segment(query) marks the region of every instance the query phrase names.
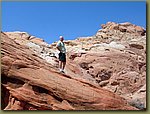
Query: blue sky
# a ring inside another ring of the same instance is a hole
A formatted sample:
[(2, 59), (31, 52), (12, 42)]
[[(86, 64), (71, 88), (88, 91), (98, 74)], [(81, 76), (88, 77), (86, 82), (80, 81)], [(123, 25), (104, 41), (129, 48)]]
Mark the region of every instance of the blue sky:
[(2, 2), (2, 30), (3, 32), (10, 31), (22, 31), (27, 32), (31, 35), (44, 39), (47, 43), (52, 43), (59, 40), (59, 35), (65, 36), (63, 37), (67, 40), (69, 40), (74, 39), (78, 37), (83, 37), (95, 35), (97, 31), (101, 28), (100, 24), (105, 24), (109, 21), (115, 22), (118, 23), (126, 22), (130, 22), (136, 25), (142, 26), (142, 27), (146, 28), (146, 2)]

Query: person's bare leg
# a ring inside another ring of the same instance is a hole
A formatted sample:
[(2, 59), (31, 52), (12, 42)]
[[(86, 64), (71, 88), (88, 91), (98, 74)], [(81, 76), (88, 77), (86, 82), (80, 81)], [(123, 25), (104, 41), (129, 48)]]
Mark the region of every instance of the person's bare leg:
[(62, 61), (59, 61), (59, 68), (61, 71), (62, 67)]
[(63, 62), (62, 69), (64, 70), (66, 63), (67, 62)]

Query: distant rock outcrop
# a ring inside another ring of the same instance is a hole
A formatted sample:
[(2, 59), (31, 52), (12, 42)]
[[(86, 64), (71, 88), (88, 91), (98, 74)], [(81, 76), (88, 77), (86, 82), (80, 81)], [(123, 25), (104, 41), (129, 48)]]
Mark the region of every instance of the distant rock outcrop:
[(146, 32), (145, 29), (139, 26), (134, 25), (128, 22), (122, 23), (117, 24), (119, 23), (109, 22), (105, 24), (103, 24), (101, 25), (102, 29), (107, 31), (108, 30), (119, 30), (121, 32), (125, 32), (133, 34), (140, 35), (144, 36)]
[(142, 110), (146, 109), (146, 30), (139, 26), (134, 25), (128, 22), (124, 23), (119, 23), (110, 22), (101, 25), (102, 29), (98, 30), (95, 35), (87, 37), (80, 37), (74, 40), (65, 41), (67, 52), (67, 62), (65, 70), (66, 74), (60, 74), (58, 71), (58, 52), (55, 46), (57, 42), (50, 45), (46, 43), (43, 39), (30, 35), (25, 32), (1, 32), (1, 55), (2, 69), (1, 73), (2, 85), (2, 109), (5, 110)]

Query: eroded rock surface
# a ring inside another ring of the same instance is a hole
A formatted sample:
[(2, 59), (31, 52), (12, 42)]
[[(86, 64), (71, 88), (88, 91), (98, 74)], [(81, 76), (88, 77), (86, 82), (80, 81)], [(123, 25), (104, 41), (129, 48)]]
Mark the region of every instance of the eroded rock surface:
[(37, 38), (24, 32), (1, 32), (1, 55), (2, 69), (1, 73), (2, 83), (2, 109), (7, 110), (135, 110), (139, 109), (141, 110), (146, 109), (146, 89), (142, 89), (146, 86), (146, 31), (144, 28), (128, 23), (122, 23), (118, 24), (113, 22), (108, 22), (107, 24), (103, 24), (101, 29), (93, 36), (79, 38), (72, 40), (65, 41), (67, 52), (67, 64), (65, 70), (66, 74), (60, 74), (58, 71), (58, 52), (55, 47), (56, 42), (50, 45), (45, 42), (41, 38)]

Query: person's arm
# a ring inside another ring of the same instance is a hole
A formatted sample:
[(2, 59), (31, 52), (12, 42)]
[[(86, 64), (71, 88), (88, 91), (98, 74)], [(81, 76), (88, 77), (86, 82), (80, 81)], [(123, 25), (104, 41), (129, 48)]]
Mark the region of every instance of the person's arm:
[(57, 43), (56, 48), (60, 51), (61, 51), (59, 47), (60, 47), (60, 43)]
[(56, 48), (60, 51), (61, 51), (59, 47), (57, 46)]

